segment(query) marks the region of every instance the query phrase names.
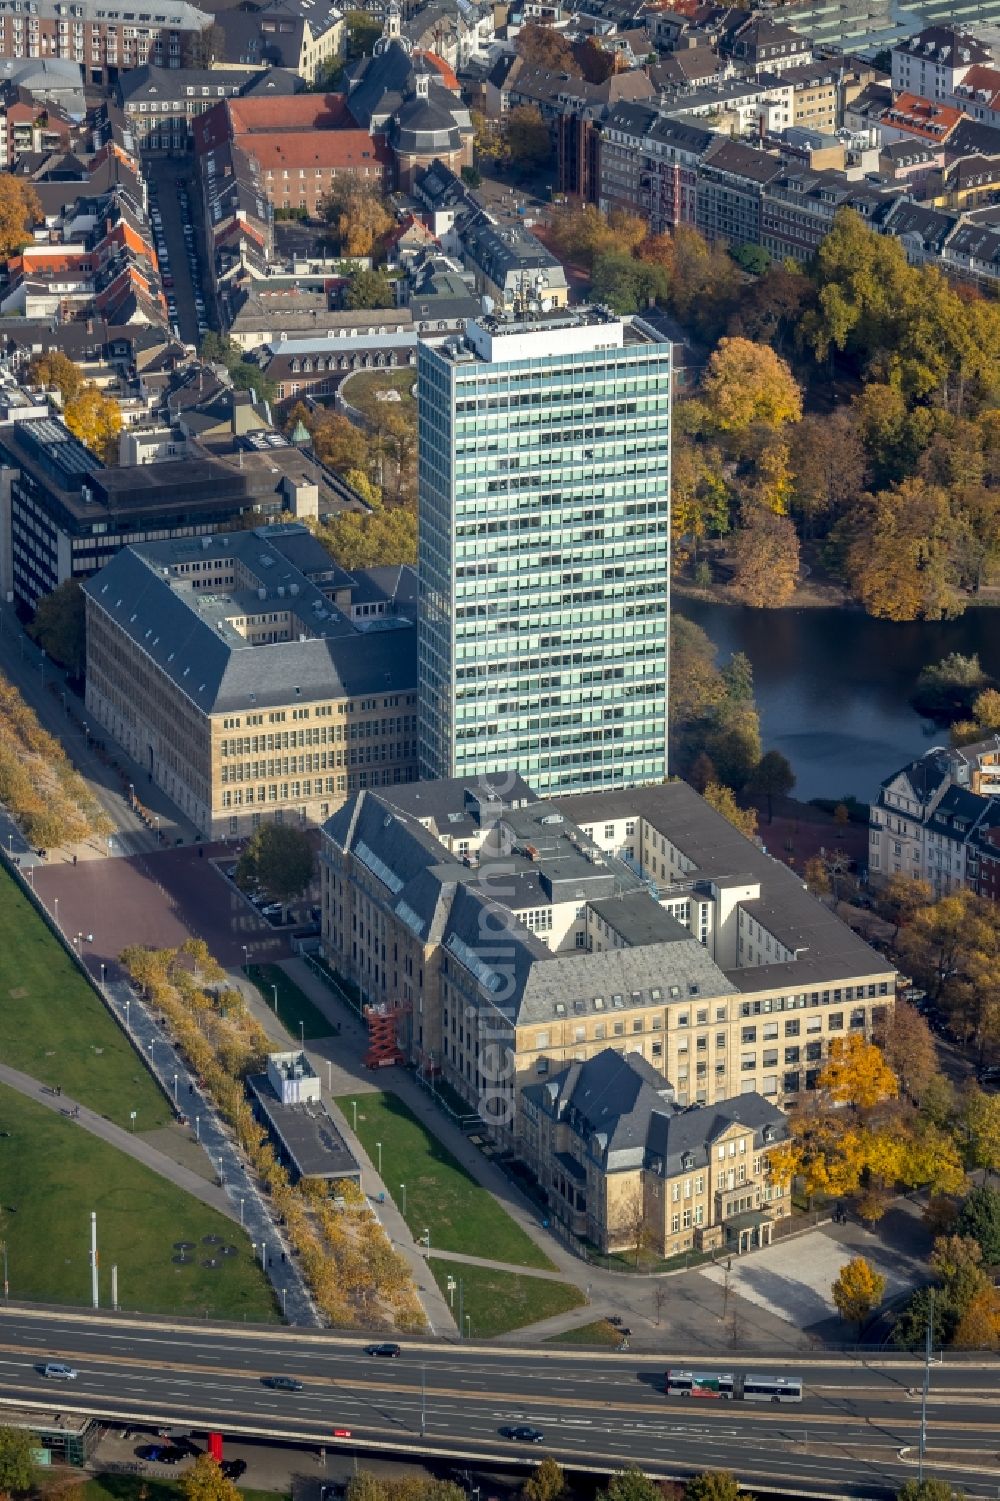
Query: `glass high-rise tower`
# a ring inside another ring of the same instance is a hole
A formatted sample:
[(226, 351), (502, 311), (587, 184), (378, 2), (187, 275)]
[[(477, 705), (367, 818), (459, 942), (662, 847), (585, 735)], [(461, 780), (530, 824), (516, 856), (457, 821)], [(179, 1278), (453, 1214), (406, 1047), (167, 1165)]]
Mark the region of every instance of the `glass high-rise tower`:
[(670, 531), (670, 344), (647, 323), (588, 308), (539, 314), (535, 319), (485, 316), (468, 324), (465, 336), (420, 345), (418, 363), (419, 457), (419, 733), (422, 776), (460, 776), (512, 766), (541, 794), (612, 787), (662, 780), (667, 774), (667, 730)]

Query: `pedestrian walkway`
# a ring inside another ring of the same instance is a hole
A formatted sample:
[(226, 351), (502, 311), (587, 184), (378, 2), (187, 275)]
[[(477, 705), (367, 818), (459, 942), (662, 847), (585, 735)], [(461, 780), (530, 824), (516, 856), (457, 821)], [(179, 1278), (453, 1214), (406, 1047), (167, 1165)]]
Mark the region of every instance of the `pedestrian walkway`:
[(0, 1064), (0, 1082), (58, 1114), (124, 1153), (210, 1207), (232, 1219), (238, 1218), (237, 1212), (221, 1188), (210, 1183), (191, 1169), (182, 1165), (144, 1140), (142, 1136), (124, 1130), (70, 1097), (7, 1065)]
[[(429, 1256), (434, 1259), (455, 1262), (521, 1276), (526, 1276), (538, 1279), (563, 1282), (567, 1279), (562, 1271), (546, 1270), (450, 1251), (444, 1251), (432, 1247)], [(425, 1250), (424, 1255), (429, 1255)]]
[[(502, 1171), (476, 1148), (462, 1130), (434, 1101), (409, 1069), (394, 1066), (373, 1074), (362, 1065), (368, 1035), (354, 1008), (301, 958), (282, 961), (282, 967), (331, 1023), (341, 1025), (341, 1034), (312, 1044), (312, 1054), (328, 1061), (335, 1073), (335, 1088), (341, 1095), (376, 1089), (395, 1093), (477, 1182), (489, 1191), (554, 1264), (557, 1277), (583, 1289), (589, 1305), (566, 1316), (568, 1328), (595, 1320), (607, 1313), (622, 1316), (632, 1330), (632, 1347), (652, 1349), (666, 1346), (722, 1350), (732, 1348), (733, 1326), (724, 1313), (725, 1294), (694, 1270), (655, 1277), (602, 1269), (584, 1261), (540, 1225), (537, 1208)], [(740, 1306), (739, 1339), (756, 1350), (810, 1349), (815, 1341), (768, 1310), (731, 1296)], [(379, 1182), (346, 1121), (345, 1135), (366, 1166), (366, 1182)], [(506, 1341), (534, 1342), (542, 1325), (534, 1325), (504, 1336)], [(389, 1225), (389, 1201), (379, 1212)], [(518, 1274), (529, 1274), (528, 1268), (518, 1267)]]

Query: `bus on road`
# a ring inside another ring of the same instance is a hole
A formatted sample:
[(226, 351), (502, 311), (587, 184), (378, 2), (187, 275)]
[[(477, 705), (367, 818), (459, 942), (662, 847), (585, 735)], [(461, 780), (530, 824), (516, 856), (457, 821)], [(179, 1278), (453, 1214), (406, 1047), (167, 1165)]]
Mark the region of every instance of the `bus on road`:
[(780, 1375), (768, 1376), (745, 1374), (698, 1372), (671, 1369), (666, 1372), (665, 1389), (666, 1395), (706, 1399), (783, 1402), (801, 1402), (804, 1397), (801, 1377)]

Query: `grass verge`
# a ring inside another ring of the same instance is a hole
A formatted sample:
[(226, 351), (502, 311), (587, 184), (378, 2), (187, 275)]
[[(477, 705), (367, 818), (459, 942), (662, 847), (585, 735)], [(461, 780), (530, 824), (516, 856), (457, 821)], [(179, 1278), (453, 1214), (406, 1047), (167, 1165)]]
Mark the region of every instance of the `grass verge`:
[(545, 1342), (587, 1346), (602, 1346), (617, 1347), (621, 1342), (621, 1332), (605, 1318), (549, 1336)]
[[(102, 1472), (88, 1478), (81, 1473), (78, 1484), (72, 1484), (77, 1477), (62, 1470), (57, 1471), (39, 1470), (36, 1494), (43, 1501), (48, 1492), (57, 1490), (61, 1501), (111, 1501), (181, 1501), (183, 1494), (179, 1483), (148, 1474), (137, 1475)], [(287, 1501), (287, 1494), (241, 1487), (240, 1492), (246, 1501)], [(64, 1489), (71, 1486), (71, 1492)]]
[(405, 1199), (407, 1224), (417, 1237), (429, 1228), (431, 1247), (544, 1270), (555, 1270), (553, 1263), (487, 1190), (477, 1183), (445, 1146), (423, 1126), (398, 1097), (383, 1092), (342, 1097), (337, 1102), (349, 1123), (354, 1124), (353, 1102), (357, 1103), (357, 1133), (376, 1167), (381, 1159), (385, 1184), (401, 1210)]
[(135, 1109), (140, 1130), (162, 1126), (171, 1120), (170, 1108), (117, 1023), (11, 876), (0, 871), (0, 1059), (77, 1100), (127, 1129), (130, 1111)]
[[(111, 1146), (29, 1099), (0, 1085), (0, 1181), (2, 1188), (0, 1235), (7, 1243), (11, 1297), (23, 1300), (74, 1306), (88, 1306), (91, 1294), (89, 1261), (91, 1209), (97, 1212), (101, 1304), (110, 1307), (110, 1268), (117, 1264), (120, 1306), (127, 1310), (266, 1322), (276, 1318), (273, 1296), (244, 1232), (223, 1216)], [(202, 1244), (206, 1235), (219, 1235), (223, 1245), (237, 1247), (236, 1255), (218, 1257), (219, 1268), (202, 1266), (217, 1248)], [(174, 1264), (175, 1242), (193, 1242), (190, 1264)]]
[(273, 987), (277, 987), (277, 1013), (280, 1020), (294, 1040), (298, 1041), (303, 1034), (309, 1040), (331, 1036), (334, 1029), (332, 1024), (278, 964), (250, 964), (248, 974), (249, 978), (259, 991), (265, 1004), (273, 1011), (275, 996)]
[[(430, 1268), (440, 1288), (450, 1300), (447, 1284), (449, 1278), (461, 1279), (463, 1314), (471, 1323), (471, 1337), (475, 1339), (491, 1338), (571, 1310), (584, 1304), (586, 1300), (582, 1291), (571, 1284), (500, 1271), (471, 1264), (440, 1260), (431, 1256)], [(457, 1290), (455, 1296), (455, 1313), (458, 1318), (459, 1302)]]

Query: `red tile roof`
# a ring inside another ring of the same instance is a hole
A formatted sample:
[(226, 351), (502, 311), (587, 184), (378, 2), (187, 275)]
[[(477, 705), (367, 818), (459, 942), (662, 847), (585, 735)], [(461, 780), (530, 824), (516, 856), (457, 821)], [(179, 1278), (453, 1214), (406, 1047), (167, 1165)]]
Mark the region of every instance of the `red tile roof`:
[(964, 116), (963, 111), (953, 107), (936, 103), (916, 95), (904, 93), (897, 96), (894, 102), (881, 117), (883, 123), (927, 141), (943, 142)]

